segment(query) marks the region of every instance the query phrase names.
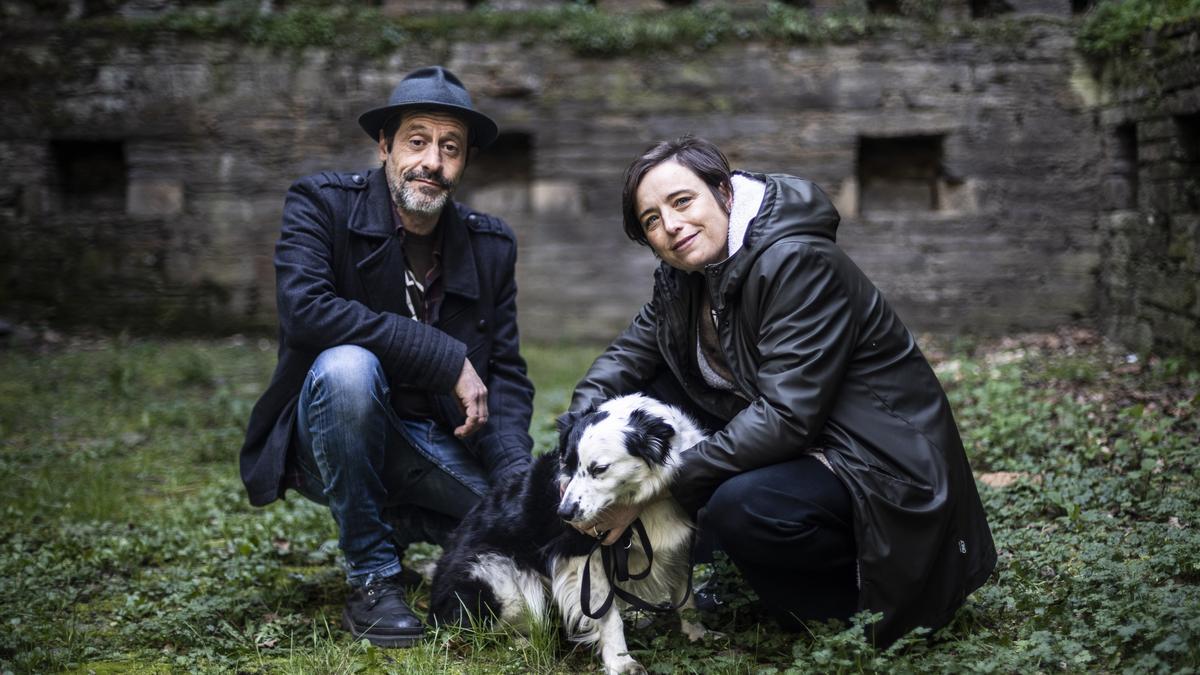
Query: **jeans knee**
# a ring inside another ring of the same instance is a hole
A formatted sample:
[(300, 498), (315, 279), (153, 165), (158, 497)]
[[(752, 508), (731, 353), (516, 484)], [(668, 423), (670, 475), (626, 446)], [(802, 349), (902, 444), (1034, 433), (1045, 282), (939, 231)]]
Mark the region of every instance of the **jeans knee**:
[(341, 345), (324, 351), (315, 360), (311, 369), (311, 385), (315, 388), (313, 404), (321, 403), (346, 421), (357, 419), (370, 415), (375, 408), (386, 400), (386, 382), (379, 359), (371, 352), (361, 347), (350, 345)]

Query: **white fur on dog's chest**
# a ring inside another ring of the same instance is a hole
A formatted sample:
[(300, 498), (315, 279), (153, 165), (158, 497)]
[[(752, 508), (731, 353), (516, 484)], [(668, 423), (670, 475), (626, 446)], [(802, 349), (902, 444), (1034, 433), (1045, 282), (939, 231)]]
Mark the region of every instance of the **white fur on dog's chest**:
[(655, 554), (672, 552), (690, 546), (692, 529), (684, 511), (674, 500), (669, 498), (654, 503), (645, 508), (639, 516), (651, 540), (652, 549)]

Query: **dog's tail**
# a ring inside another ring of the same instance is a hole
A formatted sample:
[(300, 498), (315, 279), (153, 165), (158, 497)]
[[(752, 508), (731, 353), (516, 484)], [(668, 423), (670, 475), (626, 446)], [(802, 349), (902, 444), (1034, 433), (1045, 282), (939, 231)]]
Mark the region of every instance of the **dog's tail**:
[(477, 627), (492, 623), (501, 611), (499, 603), (488, 584), (474, 579), (461, 579), (451, 588), (435, 588), (435, 592), (431, 594), (431, 600), (429, 616), (432, 623), (442, 626)]
[(549, 606), (545, 586), (540, 575), (532, 570), (519, 567), (511, 558), (497, 554), (483, 554), (476, 557), (449, 582), (444, 578), (435, 578), (431, 595), (430, 617), (440, 624), (476, 627), (493, 623), (496, 619), (525, 633), (532, 633), (548, 622)]

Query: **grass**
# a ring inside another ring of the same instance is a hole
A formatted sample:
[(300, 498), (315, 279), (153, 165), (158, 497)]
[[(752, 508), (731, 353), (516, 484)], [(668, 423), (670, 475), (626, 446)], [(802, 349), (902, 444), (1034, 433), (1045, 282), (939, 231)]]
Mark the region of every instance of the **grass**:
[[(274, 345), (265, 340), (149, 341), (116, 338), (63, 341), (52, 347), (0, 350), (0, 672), (156, 673), (182, 671), (257, 673), (462, 672), (598, 672), (598, 661), (550, 633), (524, 638), (499, 629), (440, 631), (412, 650), (380, 650), (350, 639), (337, 625), (344, 592), (333, 525), (326, 512), (298, 497), (259, 510), (248, 506), (236, 473), (236, 453), (246, 418), (274, 363)], [(757, 673), (808, 672), (1195, 672), (1200, 666), (1200, 491), (1196, 474), (1200, 445), (1200, 375), (1194, 362), (1126, 356), (1082, 330), (989, 342), (947, 342), (928, 350), (952, 398), (1001, 555), (994, 579), (972, 596), (950, 625), (933, 635), (913, 634), (886, 652), (872, 649), (853, 628), (814, 625), (806, 635), (786, 635), (761, 617), (735, 577), (725, 575), (730, 601), (710, 625), (727, 637), (692, 646), (663, 618), (629, 631), (631, 647), (652, 672)], [(571, 387), (595, 354), (595, 347), (529, 347), (531, 374), (538, 387), (534, 431), (540, 451), (553, 444), (553, 417), (567, 405)], [(412, 547), (409, 563), (426, 564), (437, 555), (433, 547)], [(427, 608), (428, 590), (414, 594), (418, 611)]]

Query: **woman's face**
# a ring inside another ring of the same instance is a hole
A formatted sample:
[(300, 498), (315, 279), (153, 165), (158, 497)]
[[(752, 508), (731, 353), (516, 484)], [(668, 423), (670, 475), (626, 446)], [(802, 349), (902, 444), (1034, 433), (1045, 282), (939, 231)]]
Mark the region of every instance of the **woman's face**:
[(722, 189), (726, 204), (720, 204), (707, 184), (688, 168), (673, 160), (669, 160), (654, 167), (646, 173), (636, 191), (636, 207), (639, 219), (650, 245), (660, 258), (672, 267), (689, 272), (702, 270), (706, 265), (722, 261), (726, 256), (728, 221), (728, 194)]

